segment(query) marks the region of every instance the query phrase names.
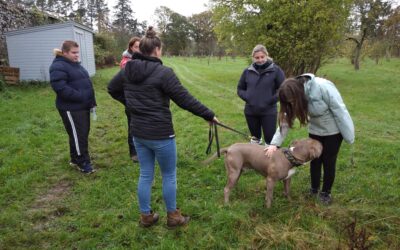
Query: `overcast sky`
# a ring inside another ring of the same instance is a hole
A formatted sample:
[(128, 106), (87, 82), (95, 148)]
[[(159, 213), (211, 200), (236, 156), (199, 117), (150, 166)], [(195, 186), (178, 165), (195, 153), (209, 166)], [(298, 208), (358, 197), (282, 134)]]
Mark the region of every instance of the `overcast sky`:
[[(206, 0), (130, 0), (131, 4), (131, 7), (134, 12), (134, 17), (138, 19), (138, 21), (147, 21), (148, 25), (155, 25), (155, 19), (154, 15), (155, 9), (161, 6), (165, 6), (182, 15), (186, 16), (190, 16), (193, 14), (198, 14), (208, 9), (204, 6), (210, 1)], [(108, 0), (108, 5), (111, 11), (112, 16), (114, 15), (114, 11), (113, 6), (115, 6), (118, 0)]]

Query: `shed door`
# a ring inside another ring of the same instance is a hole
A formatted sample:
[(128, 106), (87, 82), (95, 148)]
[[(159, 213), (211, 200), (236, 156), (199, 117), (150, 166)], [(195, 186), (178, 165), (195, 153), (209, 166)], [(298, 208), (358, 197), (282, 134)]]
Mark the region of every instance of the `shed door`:
[(83, 32), (75, 31), (75, 42), (76, 40), (80, 47), (80, 57), (82, 66), (87, 70), (89, 69), (88, 66), (88, 59), (87, 55), (86, 42), (85, 37)]

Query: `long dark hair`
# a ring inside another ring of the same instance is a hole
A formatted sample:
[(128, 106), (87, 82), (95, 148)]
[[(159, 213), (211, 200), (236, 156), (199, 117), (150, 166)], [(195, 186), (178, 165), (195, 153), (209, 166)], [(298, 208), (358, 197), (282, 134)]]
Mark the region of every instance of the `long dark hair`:
[(152, 26), (149, 26), (147, 31), (146, 32), (145, 36), (141, 39), (139, 46), (139, 48), (142, 54), (147, 56), (151, 55), (155, 48), (157, 47), (161, 49), (162, 44), (160, 38), (157, 36), (155, 31), (154, 31)]
[(305, 95), (304, 88), (304, 84), (308, 79), (305, 77), (300, 77), (296, 78), (289, 78), (284, 81), (280, 87), (278, 93), (280, 104), (280, 108), (278, 120), (279, 125), (285, 122), (288, 124), (289, 128), (293, 127), (294, 120), (296, 117), (299, 121), (301, 126), (305, 126), (309, 121), (308, 116), (308, 102)]
[(128, 45), (127, 49), (129, 53), (133, 54), (133, 50), (132, 52), (131, 48), (136, 42), (140, 42), (141, 39), (138, 37), (132, 37), (129, 42)]

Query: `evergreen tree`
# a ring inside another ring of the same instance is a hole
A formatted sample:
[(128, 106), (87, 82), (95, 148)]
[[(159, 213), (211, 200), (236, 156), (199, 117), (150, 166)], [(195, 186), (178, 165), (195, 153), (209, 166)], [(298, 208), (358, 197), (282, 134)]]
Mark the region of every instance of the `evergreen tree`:
[(86, 4), (87, 6), (86, 0), (76, 0), (74, 3), (74, 4), (77, 8), (75, 11), (74, 15), (72, 16), (73, 20), (77, 22), (82, 24), (86, 24), (87, 22), (87, 13)]
[(58, 8), (56, 12), (60, 14), (62, 17), (66, 17), (70, 15), (73, 11), (73, 7), (72, 0), (59, 0), (58, 3)]
[(45, 11), (47, 5), (47, 1), (45, 0), (36, 0), (35, 4), (39, 10), (43, 12), (44, 11)]
[(108, 28), (109, 24), (109, 10), (105, 1), (103, 0), (96, 0), (95, 2), (95, 6), (97, 14), (97, 28), (99, 33), (104, 31)]
[(87, 0), (87, 9), (86, 7), (87, 12), (88, 26), (92, 28), (93, 30), (93, 24), (97, 16), (96, 1), (97, 0)]
[(164, 49), (167, 54), (176, 55), (181, 55), (186, 53), (190, 42), (189, 38), (190, 36), (190, 31), (193, 30), (192, 26), (186, 17), (181, 15), (177, 13), (165, 6), (160, 6), (162, 7), (157, 8), (155, 13), (157, 16), (157, 25), (159, 30), (160, 30), (164, 45)]
[(118, 3), (114, 6), (115, 10), (115, 19), (113, 23), (114, 26), (118, 32), (129, 33), (134, 34), (139, 33), (138, 31), (138, 27), (139, 25), (137, 19), (135, 19), (133, 15), (134, 13), (131, 8), (130, 5), (131, 5), (130, 0), (118, 0)]

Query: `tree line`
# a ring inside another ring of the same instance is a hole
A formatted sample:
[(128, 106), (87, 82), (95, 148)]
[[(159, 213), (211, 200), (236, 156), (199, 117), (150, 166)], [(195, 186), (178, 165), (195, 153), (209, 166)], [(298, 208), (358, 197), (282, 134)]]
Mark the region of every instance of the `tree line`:
[(284, 70), (287, 76), (297, 75), (303, 72), (316, 72), (322, 64), (334, 57), (341, 56), (348, 56), (357, 71), (360, 67), (360, 58), (367, 56), (373, 57), (378, 62), (380, 58), (385, 57), (400, 56), (400, 8), (395, 6), (390, 1), (374, 0), (274, 0), (267, 1), (261, 0), (245, 1), (213, 0), (213, 13), (215, 24), (215, 30), (219, 41), (232, 50), (240, 51), (250, 51), (255, 43), (262, 43), (266, 45), (271, 55)]
[[(360, 60), (366, 56), (371, 57), (378, 63), (381, 58), (400, 57), (400, 7), (394, 5), (391, 1), (379, 0), (266, 0), (211, 0), (207, 11), (187, 17), (180, 14), (165, 6), (160, 6), (155, 12), (157, 29), (164, 43), (164, 54), (174, 56), (248, 56), (255, 44), (264, 44), (273, 58), (284, 70), (287, 76), (296, 75), (303, 72), (315, 72), (326, 62), (336, 56), (348, 57), (356, 70), (360, 68)], [(100, 65), (113, 63), (118, 60), (121, 53), (130, 37), (143, 35), (147, 23), (137, 21), (130, 0), (118, 0), (112, 13), (107, 6), (107, 0), (12, 0), (38, 11), (54, 13), (62, 19), (74, 20), (96, 30), (95, 43), (96, 62)]]

